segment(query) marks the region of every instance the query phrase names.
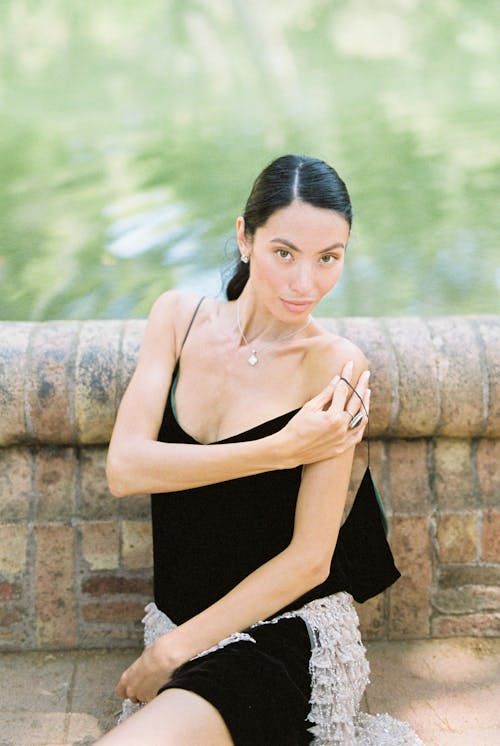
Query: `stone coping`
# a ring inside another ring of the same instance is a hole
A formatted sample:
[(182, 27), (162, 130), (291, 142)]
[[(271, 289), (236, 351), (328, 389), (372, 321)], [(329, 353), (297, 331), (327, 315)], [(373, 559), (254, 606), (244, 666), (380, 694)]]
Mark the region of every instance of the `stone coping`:
[[(447, 316), (434, 318), (406, 317), (321, 319), (327, 328), (354, 341), (367, 355), (372, 373), (371, 438), (416, 438), (440, 436), (464, 438), (497, 438), (500, 434), (500, 316)], [(134, 369), (145, 324), (145, 320), (0, 322), (0, 446), (21, 444), (88, 445), (106, 444), (109, 440), (118, 404)]]

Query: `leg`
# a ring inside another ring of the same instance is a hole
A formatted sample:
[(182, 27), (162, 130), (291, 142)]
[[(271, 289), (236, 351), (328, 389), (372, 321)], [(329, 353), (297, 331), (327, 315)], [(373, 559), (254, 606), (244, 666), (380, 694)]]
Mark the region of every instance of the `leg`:
[(94, 746), (168, 746), (234, 746), (231, 736), (219, 712), (207, 701), (195, 693), (180, 689), (170, 689), (159, 695), (138, 712), (97, 741)]

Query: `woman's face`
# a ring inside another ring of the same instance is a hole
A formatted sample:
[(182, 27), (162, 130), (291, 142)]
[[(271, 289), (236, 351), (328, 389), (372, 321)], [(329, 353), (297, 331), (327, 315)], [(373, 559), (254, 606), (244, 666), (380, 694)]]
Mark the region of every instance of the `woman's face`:
[(250, 256), (250, 285), (254, 294), (272, 315), (286, 323), (301, 322), (335, 285), (342, 274), (346, 246), (349, 236), (349, 225), (341, 215), (332, 210), (315, 207), (307, 203), (295, 201), (288, 206), (273, 213), (266, 223), (257, 229), (251, 241), (244, 237), (244, 218), (238, 218), (237, 228), (240, 251)]

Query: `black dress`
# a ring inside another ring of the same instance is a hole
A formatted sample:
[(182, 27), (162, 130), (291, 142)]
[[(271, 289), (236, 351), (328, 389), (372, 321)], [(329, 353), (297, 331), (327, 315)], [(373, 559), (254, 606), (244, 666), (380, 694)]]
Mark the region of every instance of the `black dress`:
[[(182, 665), (162, 689), (181, 688), (195, 692), (213, 704), (222, 715), (236, 746), (293, 746), (311, 743), (314, 719), (311, 715), (311, 651), (315, 644), (313, 627), (297, 611), (313, 601), (345, 591), (361, 602), (385, 589), (399, 577), (386, 538), (383, 518), (368, 469), (348, 517), (340, 530), (329, 576), (326, 581), (276, 613), (280, 620), (257, 625), (219, 647)], [(155, 604), (176, 624), (181, 624), (222, 597), (254, 570), (286, 548), (292, 538), (295, 508), (301, 477), (301, 467), (268, 472), (193, 489), (152, 495)], [(180, 366), (177, 361), (158, 437), (158, 441), (193, 444), (198, 442), (183, 430), (176, 417), (174, 395)], [(215, 444), (248, 441), (264, 437), (280, 430), (298, 410), (293, 410)]]

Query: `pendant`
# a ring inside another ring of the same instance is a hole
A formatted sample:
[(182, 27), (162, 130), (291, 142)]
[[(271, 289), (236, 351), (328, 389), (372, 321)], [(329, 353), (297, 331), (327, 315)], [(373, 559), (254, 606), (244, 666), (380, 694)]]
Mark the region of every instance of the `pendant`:
[(252, 349), (250, 356), (248, 358), (248, 362), (251, 366), (255, 366), (258, 362), (258, 358), (256, 354), (256, 350)]

